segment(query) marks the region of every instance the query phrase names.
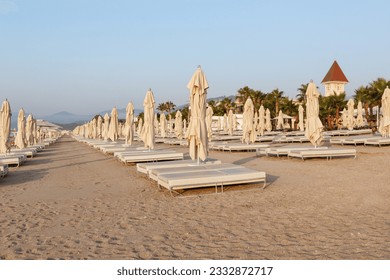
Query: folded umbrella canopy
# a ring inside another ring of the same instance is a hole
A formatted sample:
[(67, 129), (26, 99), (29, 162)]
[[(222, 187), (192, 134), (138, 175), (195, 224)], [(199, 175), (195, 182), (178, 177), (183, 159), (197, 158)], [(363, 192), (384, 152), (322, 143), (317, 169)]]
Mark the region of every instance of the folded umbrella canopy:
[(317, 90), (316, 86), (312, 81), (308, 85), (306, 93), (306, 118), (307, 116), (305, 135), (308, 140), (316, 147), (322, 143), (323, 137), (323, 126), (319, 117), (319, 103), (318, 99), (320, 94)]
[(12, 116), (10, 105), (7, 99), (2, 103), (2, 105), (0, 111), (0, 153), (6, 153), (10, 147), (9, 141), (11, 126), (11, 114)]
[(149, 89), (146, 94), (143, 105), (144, 107), (144, 120), (141, 132), (140, 137), (144, 143), (145, 148), (154, 149), (155, 140), (154, 127), (154, 117), (155, 101), (153, 93), (151, 89)]
[(190, 120), (187, 131), (187, 138), (189, 142), (189, 154), (193, 160), (198, 159), (205, 161), (208, 155), (208, 137), (206, 123), (206, 106), (207, 90), (209, 87), (206, 77), (200, 67), (198, 67), (187, 86), (190, 92), (190, 99), (191, 115)]
[(118, 113), (116, 107), (114, 107), (111, 112), (111, 117), (109, 127), (109, 131), (108, 136), (114, 143), (118, 138), (118, 130), (119, 132), (118, 123)]
[(132, 102), (129, 102), (126, 108), (126, 113), (125, 132), (125, 143), (128, 145), (132, 145), (132, 143), (134, 135), (134, 127), (133, 129), (134, 123), (133, 125), (134, 119), (134, 107)]
[[(104, 141), (108, 141), (109, 135), (109, 126), (110, 118), (108, 114), (109, 113), (105, 113), (104, 118), (103, 135)], [(84, 133), (85, 135), (85, 132)]]
[(356, 122), (354, 116), (354, 101), (352, 98), (348, 100), (347, 107), (348, 108), (347, 113), (347, 126), (348, 130), (353, 130), (354, 127)]
[(25, 114), (23, 108), (19, 109), (17, 125), (18, 127), (18, 131), (15, 140), (15, 145), (20, 149), (22, 149), (26, 147), (26, 130), (25, 132), (26, 126), (26, 121)]
[(298, 127), (299, 125), (299, 129), (302, 133), (305, 129), (304, 124), (304, 109), (301, 104), (300, 106), (299, 104), (299, 110), (298, 108), (299, 114), (299, 120)]
[(381, 133), (383, 137), (390, 137), (390, 90), (387, 86), (382, 96), (382, 115), (379, 132)]
[(248, 144), (250, 142), (254, 143), (256, 138), (256, 136), (254, 124), (254, 105), (252, 100), (249, 96), (244, 105), (243, 120), (243, 131), (242, 142)]
[(182, 113), (178, 110), (175, 115), (175, 134), (176, 136), (180, 141), (183, 137), (183, 128)]
[(271, 118), (270, 113), (270, 111), (267, 107), (266, 112), (265, 127), (265, 129), (269, 132), (273, 131), (272, 130)]
[(211, 139), (212, 135), (212, 124), (213, 110), (212, 106), (209, 105), (206, 110), (206, 125), (208, 134), (208, 138)]

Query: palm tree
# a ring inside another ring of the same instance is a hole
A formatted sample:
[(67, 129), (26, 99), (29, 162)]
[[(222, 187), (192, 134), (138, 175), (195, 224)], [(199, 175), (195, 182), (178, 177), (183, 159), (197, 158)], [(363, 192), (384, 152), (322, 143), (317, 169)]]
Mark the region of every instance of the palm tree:
[(167, 101), (166, 103), (165, 101), (165, 105), (166, 111), (169, 113), (167, 114), (171, 114), (172, 111), (175, 110), (176, 106), (173, 102), (169, 101)]
[(347, 102), (345, 93), (342, 93), (338, 95), (333, 95), (325, 97), (320, 98), (320, 107), (322, 108), (321, 113), (321, 118), (326, 121), (328, 130), (329, 129), (334, 129), (334, 125), (339, 121), (340, 115), (340, 111), (346, 106)]
[(278, 114), (279, 110), (279, 108), (280, 100), (282, 99), (284, 92), (279, 90), (280, 89), (276, 88), (270, 93), (269, 94), (274, 101), (275, 103), (275, 114)]
[(265, 99), (265, 94), (261, 91), (252, 89), (247, 86), (241, 88), (237, 91), (236, 102), (237, 107), (241, 108), (245, 102), (248, 98), (250, 96), (255, 106), (255, 110), (258, 110), (262, 104), (264, 99)]
[(221, 107), (221, 111), (225, 111), (223, 112), (228, 113), (231, 108), (232, 110), (235, 106), (235, 103), (233, 102), (232, 101), (230, 98), (226, 97), (219, 102), (219, 106)]
[(367, 120), (371, 119), (372, 115), (371, 116), (372, 111), (368, 109), (372, 106), (371, 104), (370, 95), (370, 91), (368, 86), (360, 86), (359, 88), (355, 90), (355, 95), (353, 96), (357, 104), (360, 100), (361, 101), (364, 109), (366, 118)]
[(161, 112), (161, 113), (166, 111), (167, 110), (166, 105), (166, 103), (159, 103), (157, 107), (157, 110)]
[(308, 83), (306, 84), (301, 84), (299, 88), (296, 90), (298, 90), (298, 94), (296, 96), (297, 99), (301, 104), (305, 103), (306, 99), (306, 93), (308, 85)]
[(295, 102), (291, 99), (287, 97), (283, 97), (280, 101), (280, 107), (283, 112), (284, 113), (291, 116), (294, 116), (298, 114), (298, 105), (294, 103)]

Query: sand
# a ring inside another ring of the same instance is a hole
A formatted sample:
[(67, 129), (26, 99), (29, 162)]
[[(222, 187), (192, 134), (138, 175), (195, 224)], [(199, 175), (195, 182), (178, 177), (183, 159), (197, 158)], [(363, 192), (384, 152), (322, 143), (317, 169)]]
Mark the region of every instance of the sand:
[[(214, 195), (212, 190), (194, 190), (185, 197), (173, 197), (166, 191), (159, 191), (154, 183), (144, 175), (136, 172), (136, 166), (124, 166), (111, 156), (106, 156), (86, 145), (65, 136), (19, 168), (11, 168), (8, 176), (0, 181), (0, 259), (299, 259), (390, 259), (390, 147), (357, 147), (358, 159), (336, 159), (329, 161), (318, 159), (303, 161), (296, 159), (255, 157), (255, 153), (227, 152), (210, 151), (210, 157), (267, 172), (269, 185), (264, 191), (253, 185), (240, 192), (240, 187), (231, 188), (222, 194)], [(174, 147), (178, 150), (188, 152), (186, 148)]]

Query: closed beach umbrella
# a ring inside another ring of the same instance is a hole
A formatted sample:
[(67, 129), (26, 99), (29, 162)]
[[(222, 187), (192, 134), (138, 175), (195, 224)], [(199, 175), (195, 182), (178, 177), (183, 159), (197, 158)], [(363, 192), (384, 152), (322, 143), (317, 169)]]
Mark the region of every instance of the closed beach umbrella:
[(97, 139), (97, 119), (95, 118), (93, 118), (92, 122), (91, 120), (92, 133), (92, 137), (93, 139)]
[(237, 117), (235, 113), (233, 116), (233, 130), (236, 131), (237, 129)]
[(356, 126), (358, 127), (362, 127), (366, 124), (365, 123), (363, 116), (363, 109), (362, 102), (360, 101), (358, 102), (357, 111)]
[(352, 98), (348, 100), (347, 107), (348, 108), (347, 113), (347, 126), (348, 130), (353, 130), (354, 126), (355, 126), (354, 109), (354, 101)]
[[(104, 141), (108, 141), (109, 135), (109, 126), (110, 118), (108, 114), (109, 113), (105, 113), (104, 118), (103, 135)], [(84, 133), (85, 135), (85, 132)]]
[(173, 132), (173, 128), (172, 117), (170, 113), (168, 113), (167, 128), (168, 133), (171, 134)]
[(6, 99), (2, 104), (0, 112), (0, 153), (6, 153), (9, 147), (9, 141), (11, 126), (11, 110), (10, 105), (7, 99)]
[(254, 129), (254, 105), (251, 98), (249, 96), (244, 105), (243, 120), (243, 131), (242, 142), (248, 144), (250, 142), (254, 143), (256, 137)]
[(322, 143), (323, 137), (322, 133), (323, 129), (323, 126), (319, 118), (319, 103), (318, 99), (320, 94), (317, 90), (316, 86), (312, 81), (308, 85), (306, 92), (306, 119), (307, 117), (306, 124), (305, 137), (316, 147)]
[(206, 106), (207, 90), (209, 87), (206, 77), (200, 67), (198, 67), (187, 86), (190, 92), (190, 99), (191, 115), (187, 131), (187, 138), (189, 142), (189, 154), (194, 161), (197, 158), (203, 161), (206, 160), (208, 153), (208, 136), (206, 124)]
[(211, 139), (212, 135), (212, 124), (213, 110), (212, 106), (209, 105), (207, 108), (206, 113), (206, 124), (208, 136), (208, 139)]
[(282, 110), (280, 110), (277, 118), (277, 122), (276, 129), (283, 129), (283, 123), (284, 123)]
[(267, 107), (266, 112), (265, 128), (268, 132), (271, 132), (272, 130), (271, 118), (270, 113), (270, 111)]
[(187, 130), (187, 121), (185, 118), (183, 121), (183, 135), (185, 135)]
[(141, 138), (144, 143), (144, 146), (150, 149), (154, 149), (155, 140), (154, 127), (154, 119), (155, 101), (153, 93), (151, 89), (149, 89), (146, 94), (143, 105), (144, 107), (144, 122), (141, 133)]
[(228, 132), (228, 118), (226, 114), (226, 112), (223, 117), (223, 128), (224, 132)]
[(346, 108), (344, 108), (342, 112), (342, 126), (343, 128), (347, 127), (348, 119), (348, 114)]
[(382, 117), (381, 119), (379, 132), (381, 133), (383, 137), (390, 137), (390, 90), (387, 86), (382, 96)]
[(234, 123), (233, 125), (234, 117), (233, 111), (234, 110), (230, 109), (228, 115), (228, 133), (229, 135), (233, 135), (233, 133)]
[(253, 129), (257, 132), (257, 130), (259, 123), (259, 118), (258, 111), (254, 110), (254, 125)]
[(142, 132), (143, 124), (143, 119), (138, 116), (138, 122), (137, 131), (138, 137), (140, 137)]
[(164, 113), (161, 113), (160, 116), (160, 125), (161, 137), (165, 138), (166, 136), (167, 128), (167, 124), (166, 117)]
[(299, 113), (298, 118), (299, 116), (299, 120), (298, 127), (299, 125), (299, 129), (302, 133), (305, 129), (304, 124), (304, 109), (302, 105), (299, 105), (299, 110), (298, 108)]
[(126, 108), (126, 113), (125, 132), (125, 143), (128, 145), (132, 145), (133, 138), (134, 134), (133, 130), (134, 114), (134, 107), (132, 102), (129, 102)]
[(33, 133), (33, 116), (30, 114), (29, 114), (26, 121), (26, 138), (27, 146), (30, 146), (34, 144)]
[(260, 136), (262, 136), (264, 135), (265, 127), (265, 110), (263, 105), (261, 105), (258, 111), (259, 119), (258, 127), (257, 129)]
[(20, 149), (22, 149), (26, 147), (25, 124), (26, 120), (25, 119), (25, 114), (23, 108), (19, 110), (18, 116), (18, 120), (17, 127), (18, 125), (18, 130), (15, 141), (15, 145)]
[(36, 119), (33, 119), (33, 134), (34, 144), (37, 144), (39, 141), (38, 136), (37, 121)]
[(175, 115), (175, 134), (176, 136), (180, 141), (183, 137), (183, 128), (182, 113), (178, 110)]
[(154, 115), (154, 128), (155, 134), (156, 136), (159, 132), (159, 123), (157, 113)]
[(109, 127), (109, 132), (108, 136), (114, 143), (118, 138), (118, 134), (119, 130), (118, 125), (118, 113), (116, 107), (114, 107), (111, 112), (111, 115)]
[(99, 114), (97, 122), (97, 135), (98, 139), (102, 139), (103, 122), (103, 119)]

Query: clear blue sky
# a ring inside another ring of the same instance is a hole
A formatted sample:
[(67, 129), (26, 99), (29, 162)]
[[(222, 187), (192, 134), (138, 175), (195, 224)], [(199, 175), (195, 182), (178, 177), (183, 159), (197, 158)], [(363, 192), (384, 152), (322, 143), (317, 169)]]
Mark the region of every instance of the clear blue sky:
[(188, 102), (188, 91), (186, 86), (197, 66), (201, 65), (207, 77), (210, 87), (208, 97), (235, 94), (238, 89), (244, 86), (268, 92), (277, 87), (290, 97), (294, 97), (300, 84), (313, 80), (324, 91), (320, 83), (335, 58), (351, 83), (346, 87), (347, 95), (352, 95), (358, 86), (367, 84), (378, 77), (390, 78), (390, 1), (329, 1), (195, 0), (134, 1), (116, 0), (18, 0), (0, 1), (0, 99), (9, 98), (14, 114), (23, 106), (27, 112), (40, 116), (65, 110), (77, 114), (98, 112), (116, 106), (123, 109), (130, 100), (134, 102), (136, 108), (142, 109), (142, 102), (148, 87), (153, 89), (157, 103), (169, 100), (180, 105)]

